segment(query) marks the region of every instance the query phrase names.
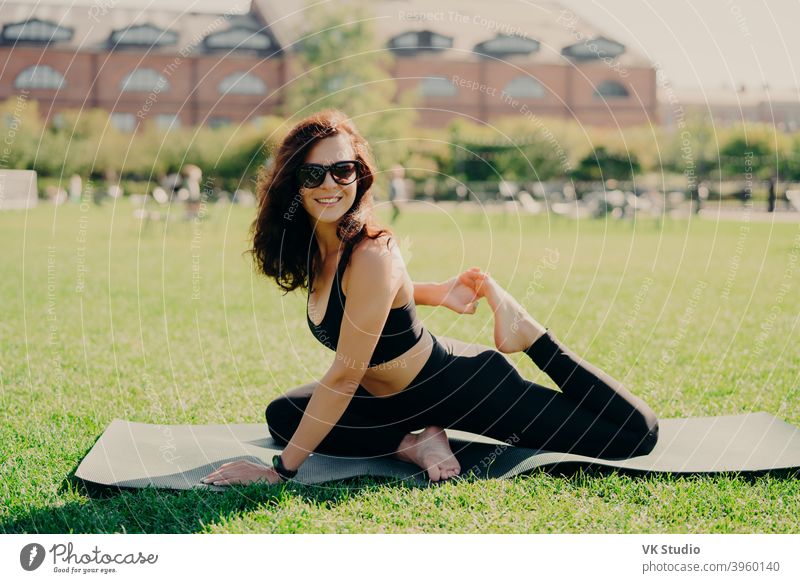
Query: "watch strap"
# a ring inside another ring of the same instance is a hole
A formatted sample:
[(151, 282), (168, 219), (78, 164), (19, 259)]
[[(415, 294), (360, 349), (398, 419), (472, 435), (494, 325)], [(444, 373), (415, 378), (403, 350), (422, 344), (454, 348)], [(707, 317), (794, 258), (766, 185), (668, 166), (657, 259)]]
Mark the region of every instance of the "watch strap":
[(298, 471), (296, 470), (291, 470), (287, 469), (284, 465), (280, 454), (273, 455), (272, 461), (273, 467), (278, 474), (285, 480), (289, 480), (295, 477)]

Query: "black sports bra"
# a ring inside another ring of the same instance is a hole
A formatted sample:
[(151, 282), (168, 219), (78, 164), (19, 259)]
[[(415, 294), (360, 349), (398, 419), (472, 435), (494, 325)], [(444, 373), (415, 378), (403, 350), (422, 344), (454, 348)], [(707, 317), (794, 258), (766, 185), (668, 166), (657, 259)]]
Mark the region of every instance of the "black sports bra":
[[(413, 299), (402, 307), (391, 308), (368, 366), (373, 366), (393, 360), (417, 344), (423, 334), (424, 328), (417, 315), (415, 303)], [(316, 338), (325, 346), (335, 351), (337, 347), (346, 300), (340, 283), (349, 258), (349, 250), (343, 253), (336, 271), (324, 317), (318, 326), (313, 323), (308, 314), (311, 287), (310, 285), (307, 303), (307, 319), (309, 327)], [(331, 301), (334, 295), (340, 299), (336, 302)]]

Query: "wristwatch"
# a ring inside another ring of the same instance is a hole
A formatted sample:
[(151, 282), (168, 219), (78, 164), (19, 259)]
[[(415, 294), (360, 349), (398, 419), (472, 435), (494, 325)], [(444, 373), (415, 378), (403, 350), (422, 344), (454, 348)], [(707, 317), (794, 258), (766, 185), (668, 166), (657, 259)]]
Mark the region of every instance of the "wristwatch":
[(278, 474), (285, 480), (289, 480), (295, 477), (298, 472), (297, 470), (291, 470), (287, 469), (284, 465), (280, 454), (275, 454), (272, 459), (272, 463), (273, 467)]

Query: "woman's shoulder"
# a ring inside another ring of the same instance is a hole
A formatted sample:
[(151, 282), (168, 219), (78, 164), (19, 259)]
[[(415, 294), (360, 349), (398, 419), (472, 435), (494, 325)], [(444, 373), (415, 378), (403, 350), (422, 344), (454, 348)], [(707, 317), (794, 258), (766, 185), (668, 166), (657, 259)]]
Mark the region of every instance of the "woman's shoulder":
[(365, 237), (355, 245), (352, 251), (352, 257), (379, 257), (393, 254), (398, 248), (392, 233), (386, 232), (380, 234), (375, 238)]
[[(372, 292), (376, 292), (376, 283), (379, 279), (391, 293), (396, 293), (403, 285), (405, 281), (409, 279), (402, 254), (393, 234), (389, 233), (383, 233), (378, 237), (374, 239), (366, 237), (360, 241), (353, 249), (353, 263), (359, 265), (355, 272), (362, 274), (358, 278), (368, 283)], [(413, 286), (411, 293), (413, 298)], [(345, 290), (345, 296), (349, 292)]]
[(386, 273), (398, 274), (405, 271), (402, 254), (391, 233), (384, 233), (374, 239), (366, 237), (360, 241), (353, 249), (351, 259), (351, 264), (358, 264), (362, 272), (376, 274), (381, 272)]

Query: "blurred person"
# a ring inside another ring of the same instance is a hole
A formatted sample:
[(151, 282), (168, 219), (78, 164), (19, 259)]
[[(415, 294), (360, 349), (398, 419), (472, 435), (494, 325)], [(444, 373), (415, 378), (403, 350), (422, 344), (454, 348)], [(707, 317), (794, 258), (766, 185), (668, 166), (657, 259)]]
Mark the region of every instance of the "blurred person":
[(183, 178), (181, 190), (185, 190), (181, 196), (185, 198), (186, 209), (185, 218), (188, 221), (198, 218), (200, 214), (202, 199), (200, 184), (202, 177), (202, 170), (197, 166), (193, 164), (185, 164), (181, 170), (181, 175)]
[(407, 193), (405, 179), (405, 168), (401, 165), (397, 164), (392, 167), (391, 172), (392, 173), (389, 186), (389, 201), (392, 207), (391, 225), (395, 223), (400, 213), (400, 202), (407, 200)]

